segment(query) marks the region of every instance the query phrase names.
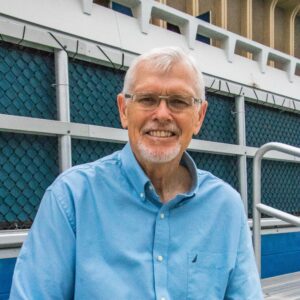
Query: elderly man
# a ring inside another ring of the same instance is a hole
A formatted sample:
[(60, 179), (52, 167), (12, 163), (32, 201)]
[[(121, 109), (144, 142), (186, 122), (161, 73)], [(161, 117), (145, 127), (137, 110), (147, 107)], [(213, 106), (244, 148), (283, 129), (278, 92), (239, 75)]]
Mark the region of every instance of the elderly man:
[(10, 299), (115, 299), (120, 300), (157, 299), (164, 300), (203, 299), (207, 300), (232, 299), (262, 299), (259, 279), (254, 260), (249, 230), (239, 194), (228, 185), (208, 172), (197, 169), (192, 159), (185, 151), (193, 135), (199, 132), (205, 116), (207, 105), (204, 96), (204, 85), (202, 76), (191, 57), (178, 48), (168, 47), (153, 50), (137, 58), (126, 74), (123, 91), (117, 98), (122, 126), (128, 129), (129, 142), (122, 150), (95, 162), (75, 167), (65, 172), (47, 189), (34, 223), (17, 261)]

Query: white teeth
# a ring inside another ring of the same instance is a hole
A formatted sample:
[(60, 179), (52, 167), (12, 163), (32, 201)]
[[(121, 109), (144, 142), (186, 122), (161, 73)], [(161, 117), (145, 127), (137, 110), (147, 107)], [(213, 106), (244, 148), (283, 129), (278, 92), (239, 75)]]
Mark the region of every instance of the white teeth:
[(155, 130), (157, 131), (149, 131), (149, 135), (156, 137), (169, 137), (173, 134), (169, 131), (161, 131)]

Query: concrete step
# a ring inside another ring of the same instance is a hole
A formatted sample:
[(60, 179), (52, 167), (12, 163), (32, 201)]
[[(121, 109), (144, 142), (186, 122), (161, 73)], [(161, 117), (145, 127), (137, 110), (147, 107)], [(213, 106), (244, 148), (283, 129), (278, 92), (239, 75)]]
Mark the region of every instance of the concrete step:
[(268, 300), (300, 300), (300, 272), (293, 273), (262, 279), (262, 286), (264, 294), (264, 298)]

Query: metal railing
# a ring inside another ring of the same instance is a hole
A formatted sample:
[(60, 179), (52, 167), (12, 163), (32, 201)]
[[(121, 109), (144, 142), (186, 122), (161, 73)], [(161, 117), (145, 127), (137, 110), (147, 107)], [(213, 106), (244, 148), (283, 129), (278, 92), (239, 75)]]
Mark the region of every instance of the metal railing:
[(272, 217), (275, 217), (296, 226), (300, 226), (300, 218), (293, 215), (271, 207), (261, 203), (261, 162), (263, 157), (266, 152), (273, 150), (293, 155), (300, 157), (300, 148), (299, 148), (284, 144), (275, 142), (271, 142), (263, 145), (257, 151), (254, 157), (253, 164), (253, 240), (255, 256), (258, 270), (261, 275), (261, 212)]

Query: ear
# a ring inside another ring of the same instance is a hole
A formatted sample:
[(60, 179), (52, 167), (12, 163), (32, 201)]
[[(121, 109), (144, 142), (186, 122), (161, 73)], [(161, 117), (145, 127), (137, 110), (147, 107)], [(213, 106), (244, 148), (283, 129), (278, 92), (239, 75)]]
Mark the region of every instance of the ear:
[(206, 113), (208, 105), (208, 103), (205, 99), (201, 104), (201, 108), (200, 109), (196, 114), (197, 114), (197, 118), (195, 123), (194, 126), (194, 132), (193, 130), (194, 135), (198, 134), (200, 130), (204, 120)]
[(125, 95), (120, 93), (119, 95), (118, 93), (117, 100), (118, 106), (120, 118), (122, 126), (125, 130), (128, 126), (127, 109), (127, 104), (124, 96)]

